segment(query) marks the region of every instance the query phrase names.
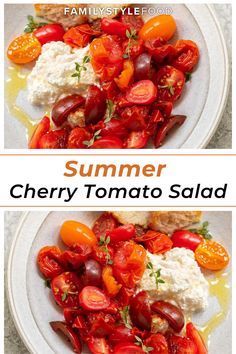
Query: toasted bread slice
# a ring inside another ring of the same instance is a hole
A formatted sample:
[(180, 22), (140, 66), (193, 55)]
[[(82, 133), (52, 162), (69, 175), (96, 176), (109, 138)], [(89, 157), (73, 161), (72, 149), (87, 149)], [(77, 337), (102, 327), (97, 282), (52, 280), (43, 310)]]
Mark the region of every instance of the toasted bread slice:
[(65, 29), (82, 24), (88, 21), (88, 17), (85, 15), (70, 14), (65, 14), (64, 11), (65, 8), (71, 8), (69, 9), (77, 8), (75, 9), (87, 7), (86, 3), (81, 5), (77, 4), (35, 4), (34, 6), (35, 8), (36, 16), (41, 17), (49, 21), (60, 23)]
[(125, 224), (129, 224), (129, 223), (143, 226), (145, 228), (148, 226), (149, 212), (144, 211), (130, 212), (122, 211), (118, 211), (120, 212), (112, 212), (113, 215), (120, 223)]
[(202, 212), (198, 211), (163, 211), (159, 211), (157, 212), (150, 212), (149, 225), (152, 229), (168, 234), (172, 234), (174, 231), (191, 225), (200, 221), (201, 220)]

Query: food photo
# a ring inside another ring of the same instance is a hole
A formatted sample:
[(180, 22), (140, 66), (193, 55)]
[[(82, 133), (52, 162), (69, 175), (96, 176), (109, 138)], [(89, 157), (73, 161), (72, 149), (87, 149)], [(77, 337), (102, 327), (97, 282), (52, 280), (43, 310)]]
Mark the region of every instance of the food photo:
[[(9, 304), (14, 323), (23, 342), (18, 348), (28, 348), (23, 352), (40, 353), (47, 353), (138, 354), (144, 353), (161, 354), (231, 354), (231, 212), (211, 211), (109, 211), (100, 212), (87, 211), (43, 212), (32, 212), (24, 213), (16, 232), (8, 258), (7, 291)], [(10, 237), (9, 226), (14, 217), (14, 212), (7, 212), (5, 216), (5, 242), (9, 243)], [(8, 347), (12, 337), (8, 336), (6, 340)]]
[[(225, 147), (231, 147), (231, 115), (228, 110), (231, 93), (228, 88), (230, 84), (229, 61), (225, 40), (213, 6), (201, 4), (197, 5), (185, 4), (87, 4), (5, 4), (5, 148), (38, 149), (168, 149), (205, 148), (213, 136), (221, 120), (226, 124), (224, 140)], [(17, 13), (17, 21), (12, 25), (12, 6)]]

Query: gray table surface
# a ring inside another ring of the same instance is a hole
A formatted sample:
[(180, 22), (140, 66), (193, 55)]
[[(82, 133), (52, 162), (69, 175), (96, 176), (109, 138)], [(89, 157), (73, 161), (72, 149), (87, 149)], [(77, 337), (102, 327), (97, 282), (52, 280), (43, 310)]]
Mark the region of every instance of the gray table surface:
[[(29, 352), (24, 345), (21, 340), (15, 328), (9, 309), (5, 293), (5, 335), (4, 333), (5, 341), (5, 354), (28, 354)], [(231, 116), (232, 112), (231, 108), (232, 100), (231, 94), (230, 93), (228, 100), (225, 112), (222, 118), (222, 120), (215, 134), (209, 143), (207, 148), (230, 148), (232, 135), (231, 128)], [(22, 212), (16, 211), (14, 212), (6, 212), (5, 215), (5, 273), (6, 270), (9, 252), (13, 237), (17, 227), (20, 219), (22, 215)], [(216, 4), (218, 5), (214, 5), (225, 36), (229, 52), (231, 57), (231, 5)]]

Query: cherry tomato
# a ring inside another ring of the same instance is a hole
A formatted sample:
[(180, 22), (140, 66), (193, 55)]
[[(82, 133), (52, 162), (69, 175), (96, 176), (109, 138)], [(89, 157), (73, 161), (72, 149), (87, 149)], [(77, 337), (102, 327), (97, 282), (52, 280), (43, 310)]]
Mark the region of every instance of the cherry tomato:
[(71, 325), (72, 325), (75, 320), (77, 316), (81, 315), (82, 313), (81, 309), (76, 309), (68, 307), (65, 307), (63, 310), (63, 314), (66, 322)]
[(86, 96), (85, 109), (84, 113), (85, 115), (85, 120), (86, 124), (96, 124), (104, 115), (106, 111), (106, 99), (105, 94), (99, 87), (94, 85), (90, 85)]
[(169, 101), (159, 101), (155, 103), (154, 102), (153, 108), (160, 110), (161, 113), (164, 118), (169, 118), (171, 114), (173, 107), (173, 103)]
[[(143, 242), (151, 240), (156, 238), (157, 234), (157, 232), (152, 230), (145, 231), (141, 226), (141, 230), (139, 225), (136, 225), (136, 233), (135, 242)], [(137, 228), (137, 227), (139, 227), (138, 231)]]
[(141, 104), (139, 105), (149, 104), (153, 103), (157, 97), (157, 87), (154, 85), (152, 81), (148, 80), (141, 80), (132, 85), (127, 91), (126, 94), (126, 99), (130, 102), (134, 104)]
[(175, 332), (179, 332), (183, 329), (185, 321), (184, 319), (184, 315), (181, 309), (174, 305), (170, 303), (163, 301), (156, 301), (151, 305), (151, 309), (155, 312), (159, 314), (162, 318), (166, 319), (171, 327), (173, 328)]
[(188, 323), (186, 326), (186, 333), (188, 338), (192, 340), (195, 344), (197, 348), (198, 354), (207, 354), (208, 352), (208, 351), (202, 338), (200, 334), (196, 328), (192, 323)]
[(99, 31), (95, 31), (87, 24), (83, 24), (78, 26), (70, 28), (63, 36), (64, 42), (72, 47), (77, 48), (81, 48), (86, 47), (89, 43), (92, 37), (92, 35), (99, 35), (100, 33)]
[(52, 279), (56, 276), (64, 272), (60, 259), (61, 255), (61, 251), (58, 247), (54, 246), (46, 246), (41, 249), (37, 257), (37, 262), (40, 270), (43, 275), (47, 278)]
[(86, 245), (93, 246), (97, 243), (97, 239), (95, 235), (91, 229), (87, 226), (77, 221), (72, 220), (68, 220), (63, 223), (60, 230), (60, 235), (63, 242), (68, 246), (72, 246), (77, 243), (82, 245)]
[(115, 320), (113, 316), (109, 314), (104, 313), (103, 311), (98, 311), (100, 312), (90, 312), (87, 317), (88, 321), (88, 327), (90, 328), (89, 333), (89, 335), (91, 335), (95, 337), (102, 337), (109, 336), (112, 332), (114, 328)]
[(114, 119), (116, 118), (113, 119), (106, 123), (105, 128), (102, 129), (100, 133), (100, 136), (104, 137), (105, 136), (116, 136), (121, 140), (127, 137), (128, 135), (128, 131), (124, 125), (124, 122), (118, 119)]
[(153, 136), (155, 133), (157, 129), (158, 123), (160, 123), (164, 121), (164, 118), (161, 113), (160, 110), (156, 109), (154, 109), (151, 113), (149, 117), (149, 118), (146, 129), (145, 130), (148, 135)]
[(132, 241), (126, 241), (120, 247), (115, 254), (113, 263), (114, 267), (114, 274), (117, 280), (123, 285), (129, 288), (134, 287), (140, 280), (145, 270), (146, 254), (146, 250), (142, 246), (137, 244)]
[(119, 325), (114, 328), (112, 333), (109, 337), (109, 341), (112, 345), (116, 345), (120, 343), (127, 342), (133, 342), (135, 341), (135, 337), (130, 328), (128, 328), (124, 325)]
[(84, 264), (84, 272), (82, 278), (83, 276), (83, 283), (87, 286), (89, 285), (99, 287), (102, 285), (102, 268), (100, 264), (94, 259), (88, 259), (90, 260), (86, 260)]
[(114, 19), (104, 17), (101, 21), (101, 27), (102, 31), (108, 34), (113, 35), (117, 35), (121, 37), (126, 37), (126, 31), (129, 30), (129, 26), (126, 24)]
[(65, 129), (61, 129), (59, 130), (53, 130), (48, 132), (40, 138), (39, 143), (39, 148), (42, 149), (62, 149), (66, 148), (67, 144), (68, 133), (67, 132)]
[(70, 149), (81, 149), (86, 148), (86, 145), (82, 142), (86, 141), (89, 141), (91, 138), (92, 137), (90, 133), (84, 128), (77, 127), (73, 129), (72, 129), (68, 137), (67, 148)]
[(50, 127), (50, 121), (49, 117), (45, 116), (40, 122), (37, 126), (30, 140), (28, 145), (29, 149), (38, 149), (39, 147), (39, 142), (41, 138), (42, 137), (49, 131)]
[(144, 80), (151, 79), (152, 73), (152, 56), (148, 53), (142, 53), (135, 59), (134, 66), (135, 70), (134, 71), (134, 76), (136, 81), (140, 80)]
[(124, 343), (117, 344), (114, 348), (114, 354), (142, 354), (144, 353), (141, 347), (140, 347), (135, 344), (128, 342)]
[(128, 129), (132, 131), (137, 131), (142, 130), (146, 128), (148, 118), (149, 110), (150, 110), (148, 106), (136, 106), (136, 105), (131, 107), (127, 107), (121, 112), (121, 116), (122, 122), (125, 126)]
[(192, 231), (186, 230), (176, 230), (171, 237), (172, 243), (173, 241), (173, 247), (183, 247), (191, 250), (194, 252), (198, 246), (203, 240), (203, 238), (201, 235), (190, 232)]
[(121, 149), (123, 148), (123, 144), (122, 140), (115, 136), (105, 136), (95, 141), (90, 147), (92, 149)]
[(33, 32), (34, 36), (36, 36), (40, 43), (43, 45), (52, 41), (63, 41), (63, 37), (65, 33), (64, 28), (59, 24), (48, 24), (37, 29)]
[(158, 71), (157, 76), (158, 98), (160, 100), (165, 101), (169, 101), (173, 102), (177, 100), (178, 100), (182, 93), (183, 88), (185, 83), (185, 77), (183, 73), (177, 69), (171, 66), (168, 65), (163, 67)]
[(155, 232), (156, 234), (155, 238), (150, 239), (145, 242), (145, 248), (150, 252), (154, 254), (161, 254), (166, 252), (172, 248), (173, 244), (172, 240), (166, 235), (162, 233), (153, 231), (149, 230), (146, 234)]
[(108, 296), (100, 289), (94, 286), (87, 286), (82, 289), (82, 290), (79, 295), (79, 302), (81, 307), (86, 310), (95, 311), (106, 309), (110, 304), (110, 300)]
[(170, 15), (161, 15), (159, 16), (153, 17), (145, 23), (139, 32), (139, 37), (143, 39), (144, 40), (154, 39), (159, 37), (167, 41), (172, 38), (176, 30), (176, 24), (174, 18)]
[(102, 87), (103, 90), (105, 94), (107, 99), (114, 101), (117, 97), (119, 93), (119, 90), (117, 86), (114, 81), (113, 79), (112, 81), (108, 81), (104, 82), (101, 83)]
[(140, 130), (142, 131), (132, 131), (128, 137), (127, 141), (126, 142), (126, 148), (135, 149), (140, 149), (145, 147), (149, 139), (149, 136), (145, 130)]
[(65, 272), (53, 278), (51, 285), (52, 292), (55, 300), (58, 305), (63, 308), (68, 307), (78, 307), (79, 305), (79, 300), (78, 296), (81, 288), (81, 281), (76, 274), (77, 273), (71, 272)]
[(79, 268), (88, 258), (92, 251), (92, 247), (85, 245), (76, 244), (69, 250), (64, 251), (61, 256), (61, 261), (64, 266), (66, 266), (67, 269), (72, 270), (70, 269), (75, 270)]
[(148, 332), (151, 328), (151, 316), (152, 314), (150, 305), (150, 301), (148, 293), (146, 291), (142, 291), (137, 294), (131, 298), (130, 303), (130, 309), (129, 313), (132, 321), (137, 327), (143, 330), (148, 330)]
[(129, 59), (133, 60), (138, 56), (144, 52), (144, 48), (143, 43), (144, 43), (142, 39), (128, 39), (122, 43), (122, 48), (124, 53), (124, 57), (128, 57)]
[(158, 129), (154, 142), (155, 147), (158, 148), (162, 145), (168, 133), (172, 130), (175, 125), (179, 125), (180, 126), (185, 122), (186, 116), (182, 115), (175, 115), (177, 116), (173, 116), (164, 121)]
[(112, 243), (116, 243), (120, 241), (127, 241), (131, 239), (135, 236), (135, 228), (133, 224), (125, 224), (127, 225), (122, 225), (107, 233), (107, 234), (110, 238), (110, 242)]
[(99, 217), (95, 222), (92, 229), (94, 233), (97, 237), (100, 237), (102, 235), (106, 235), (106, 232), (111, 231), (115, 229), (117, 225), (117, 222), (113, 215), (109, 213), (104, 213), (99, 216)]
[(114, 251), (112, 247), (108, 245), (107, 247), (107, 251), (105, 250), (103, 246), (95, 245), (93, 248), (93, 258), (102, 265), (104, 266), (107, 265), (107, 264), (109, 260), (113, 260), (114, 255)]
[(114, 79), (115, 82), (121, 91), (123, 91), (127, 89), (130, 85), (133, 80), (134, 72), (134, 65), (132, 61), (133, 60), (125, 60), (123, 64), (123, 69), (119, 77)]
[(117, 300), (120, 306), (123, 307), (128, 306), (132, 297), (133, 297), (135, 290), (131, 288), (132, 289), (123, 286), (120, 290), (117, 296)]
[(81, 106), (85, 101), (83, 97), (79, 95), (75, 94), (73, 94), (65, 97), (56, 102), (53, 106), (51, 116), (52, 114), (52, 119), (55, 125), (57, 126), (61, 126), (66, 120), (69, 114), (74, 111)]
[(82, 346), (79, 337), (68, 324), (65, 323), (60, 321), (52, 321), (54, 322), (50, 322), (50, 324), (52, 328), (55, 332), (62, 332), (71, 343), (73, 347), (74, 352), (79, 354), (82, 353)]
[(156, 334), (151, 334), (144, 342), (145, 346), (147, 347), (151, 347), (154, 349), (150, 352), (153, 352), (153, 354), (169, 354), (168, 344), (166, 339), (162, 334), (158, 333)]
[(90, 47), (91, 63), (96, 74), (99, 77), (101, 81), (108, 81), (113, 79), (119, 75), (123, 67), (122, 49), (119, 44), (110, 36), (109, 35), (95, 39), (91, 42)]
[(199, 51), (197, 46), (196, 43), (190, 40), (178, 40), (175, 45), (175, 47), (176, 53), (175, 58), (171, 63), (174, 67), (182, 71), (183, 72), (191, 72), (197, 63), (199, 59)]
[(170, 348), (170, 354), (198, 354), (198, 352), (196, 346), (193, 341), (188, 338), (175, 335), (171, 335), (169, 340)]
[(211, 270), (221, 270), (226, 267), (229, 263), (229, 255), (225, 248), (220, 244), (214, 241), (210, 240), (204, 240), (204, 242), (200, 243), (198, 247), (196, 248), (195, 253), (195, 257), (199, 265), (204, 268)]
[(110, 351), (109, 346), (105, 338), (93, 337), (89, 337), (89, 339), (87, 342), (88, 347), (92, 354), (110, 354)]
[[(120, 21), (124, 24), (126, 24), (129, 28), (129, 29), (134, 31), (139, 32), (142, 27), (143, 27), (144, 23), (144, 22), (141, 16), (139, 15), (130, 15), (130, 13), (125, 12), (127, 13), (122, 14), (120, 18)], [(132, 11), (130, 7), (129, 10), (131, 10)]]
[(115, 297), (118, 293), (122, 285), (118, 284), (118, 283), (113, 275), (113, 271), (111, 266), (106, 266), (103, 268), (102, 275), (102, 276), (104, 287), (107, 293), (110, 297)]
[(14, 39), (10, 44), (7, 50), (7, 55), (10, 60), (16, 64), (25, 64), (34, 61), (40, 55), (41, 51), (41, 45), (38, 39), (32, 33), (28, 33)]

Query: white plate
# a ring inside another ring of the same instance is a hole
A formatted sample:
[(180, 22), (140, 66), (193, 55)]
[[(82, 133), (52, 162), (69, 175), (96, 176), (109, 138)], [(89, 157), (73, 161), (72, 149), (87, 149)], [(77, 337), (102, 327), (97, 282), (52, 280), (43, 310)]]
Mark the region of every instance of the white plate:
[[(8, 294), (10, 306), (17, 329), (29, 351), (35, 354), (51, 354), (55, 353), (72, 354), (71, 346), (51, 330), (48, 322), (62, 319), (62, 313), (53, 300), (49, 289), (45, 287), (44, 282), (36, 266), (36, 260), (37, 254), (40, 248), (46, 245), (58, 244), (58, 234), (60, 226), (64, 220), (71, 219), (76, 219), (89, 225), (91, 225), (99, 213), (95, 212), (61, 212), (31, 212), (26, 214), (19, 227), (14, 240), (9, 258), (8, 275), (7, 280)], [(215, 236), (215, 239), (224, 244), (231, 254), (231, 212), (205, 212), (203, 219), (210, 221), (210, 229)], [(231, 354), (231, 317), (230, 319), (231, 308), (229, 308), (229, 313), (225, 321), (212, 333), (209, 354)], [(198, 324), (203, 324), (219, 310), (216, 298), (210, 296), (208, 309), (200, 315), (193, 317), (193, 321)]]
[[(190, 83), (187, 83), (186, 88), (181, 100), (176, 105), (174, 109), (174, 113), (187, 115), (188, 119), (182, 127), (177, 131), (170, 134), (162, 148), (204, 148), (213, 134), (219, 122), (225, 106), (229, 83), (227, 50), (223, 36), (218, 22), (211, 6), (203, 4), (194, 5), (174, 4), (157, 5), (153, 4), (147, 6), (158, 7), (162, 8), (171, 7), (177, 23), (177, 34), (174, 39), (179, 38), (195, 40), (198, 45), (200, 50), (200, 61), (193, 75)], [(21, 33), (26, 23), (26, 16), (34, 13), (32, 5), (22, 4), (5, 5), (5, 43), (6, 47), (13, 38)], [(27, 143), (25, 128), (15, 118), (10, 115), (7, 106), (5, 108), (5, 148), (27, 148)], [(37, 120), (41, 118), (45, 111), (33, 107), (27, 102), (27, 91), (21, 91), (16, 103)], [(8, 67), (10, 63), (6, 60), (6, 67), (5, 74), (7, 78)], [(16, 15), (17, 21), (12, 16), (13, 10)]]

